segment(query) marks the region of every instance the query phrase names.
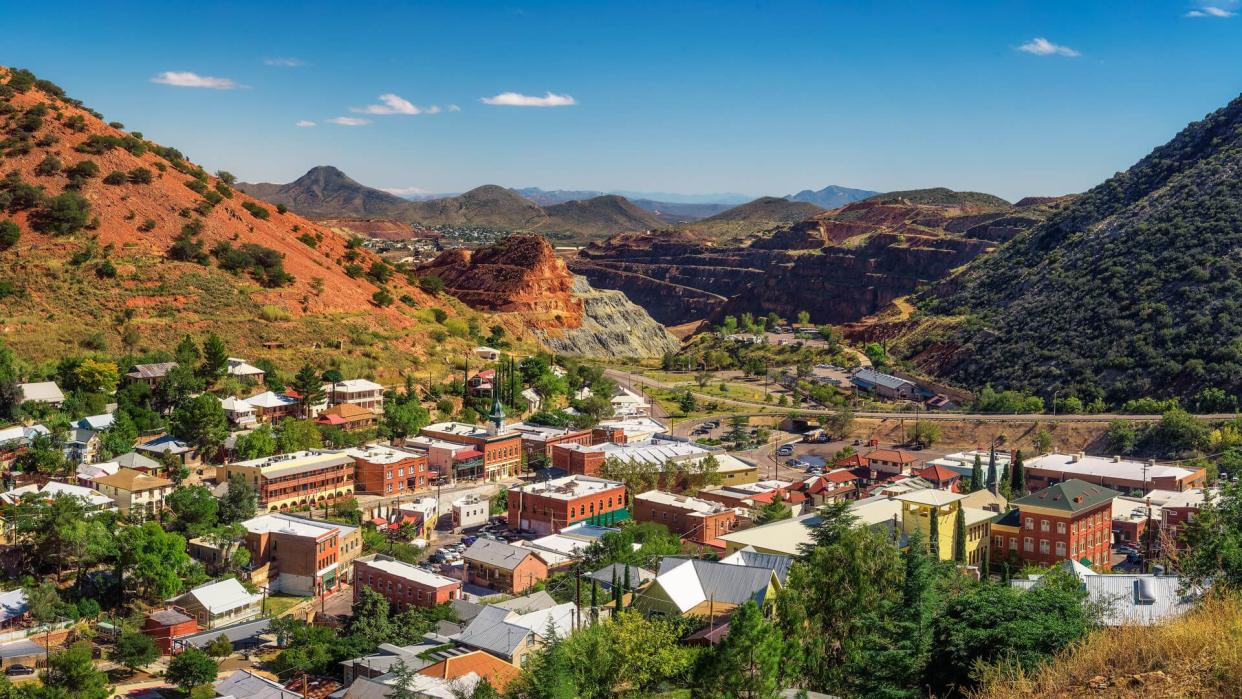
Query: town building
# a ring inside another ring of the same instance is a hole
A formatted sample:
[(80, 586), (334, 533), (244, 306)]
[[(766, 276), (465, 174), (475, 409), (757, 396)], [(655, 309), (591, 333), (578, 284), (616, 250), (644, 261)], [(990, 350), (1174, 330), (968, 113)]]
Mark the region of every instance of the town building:
[(664, 525), (687, 541), (723, 549), (725, 544), (718, 538), (737, 527), (737, 511), (720, 503), (654, 490), (633, 496), (633, 517), (636, 522), (656, 522)]
[(431, 481), (427, 455), (423, 453), (381, 445), (372, 445), (346, 450), (346, 454), (355, 460), (355, 492), (391, 496), (400, 496), (427, 490)]
[(355, 472), (355, 459), (346, 453), (329, 451), (309, 450), (226, 464), (217, 468), (217, 480), (223, 484), (235, 475), (239, 475), (252, 484), (258, 493), (259, 505), (272, 512), (303, 507), (320, 507), (354, 494)]
[(325, 389), (329, 404), (350, 403), (377, 413), (382, 412), (384, 399), (384, 386), (366, 379), (350, 379), (328, 385)]
[(230, 423), (239, 428), (246, 429), (254, 427), (258, 423), (257, 409), (246, 400), (231, 395), (225, 398), (220, 399), (221, 406)]
[(475, 650), (466, 653), (451, 655), (440, 661), (419, 670), (419, 674), (449, 682), (459, 681), (472, 675), (487, 681), (489, 685), (502, 695), (509, 684), (521, 674), (517, 666), (482, 650)]
[[(1066, 560), (1059, 565), (1079, 579), (1086, 594), (1085, 604), (1100, 612), (1100, 623), (1106, 626), (1146, 626), (1169, 622), (1193, 609), (1203, 593), (1202, 589), (1187, 586), (1181, 576), (1145, 574), (1101, 574), (1073, 560)], [(1009, 583), (1016, 588), (1029, 590), (1042, 584), (1042, 574), (1013, 578)]]
[(200, 465), (202, 456), (196, 448), (170, 435), (163, 435), (149, 441), (136, 445), (134, 450), (159, 463), (162, 471), (165, 458), (174, 458), (186, 467), (194, 467)]
[(861, 390), (871, 392), (882, 398), (898, 400), (918, 400), (924, 397), (924, 393), (916, 384), (911, 381), (878, 371), (870, 367), (859, 367), (850, 374), (850, 383)]
[(453, 526), (455, 530), (468, 529), (481, 526), (489, 521), (490, 500), (482, 499), (475, 495), (470, 495), (453, 501), (452, 508)]
[(705, 488), (699, 491), (698, 498), (719, 503), (731, 508), (754, 508), (771, 503), (779, 497), (784, 503), (799, 504), (802, 500), (792, 496), (796, 491), (792, 482), (772, 479), (758, 482)]
[(258, 585), (266, 585), (270, 590), (299, 595), (320, 595), (334, 590), (347, 578), (351, 563), (362, 553), (361, 531), (358, 527), (330, 521), (309, 519), (281, 513), (269, 513), (241, 522), (246, 531), (245, 544), (251, 554), (251, 581)]
[(196, 619), (199, 626), (209, 629), (225, 626), (256, 618), (262, 614), (262, 595), (249, 593), (236, 579), (231, 577), (220, 581), (204, 584), (170, 600), (171, 604), (179, 607)]
[(901, 529), (903, 536), (908, 537), (918, 531), (927, 544), (931, 545), (932, 517), (935, 516), (938, 538), (935, 542), (939, 560), (954, 560), (954, 543), (958, 532), (957, 525), (957, 511), (961, 510), (966, 528), (965, 543), (966, 565), (977, 566), (983, 564), (984, 550), (988, 545), (991, 523), (996, 513), (986, 510), (963, 506), (963, 494), (928, 487), (892, 498), (901, 504)]
[(508, 521), (511, 527), (541, 534), (555, 533), (572, 524), (585, 521), (609, 525), (628, 519), (625, 488), (621, 482), (575, 475), (535, 483), (515, 485), (508, 490)]
[(1111, 569), (1112, 504), (1119, 493), (1109, 488), (1075, 479), (1069, 479), (1009, 502), (1013, 509), (992, 522), (991, 561), (996, 564), (1006, 561), (1048, 566), (1064, 560), (1075, 560), (1099, 570)]
[[(968, 451), (951, 453), (925, 462), (923, 466), (939, 466), (947, 468), (955, 472), (962, 477), (963, 481), (968, 481), (972, 476), (973, 469), (976, 457), (980, 463), (981, 477), (986, 480), (989, 461), (993, 453), (989, 450), (976, 449)], [(1011, 455), (1008, 451), (996, 450), (995, 455), (998, 481), (1005, 481), (1008, 477)]]
[(1195, 488), (1187, 490), (1174, 492), (1159, 490), (1150, 491), (1148, 498), (1154, 505), (1158, 503), (1160, 528), (1163, 536), (1173, 543), (1179, 543), (1183, 528), (1193, 520), (1205, 505), (1209, 498), (1216, 498), (1220, 492), (1214, 488)]
[(523, 613), (497, 605), (489, 605), (477, 614), (461, 632), (449, 638), (454, 641), (469, 648), (484, 651), (518, 667), (523, 666), (532, 652), (543, 646), (548, 640), (545, 634), (551, 632), (564, 639), (577, 627), (585, 625), (590, 619), (579, 618), (574, 603), (568, 602), (550, 608)]
[(197, 618), (186, 610), (172, 605), (151, 611), (146, 617), (141, 632), (153, 638), (162, 655), (167, 655), (172, 652), (174, 639), (197, 633), (200, 629)]
[(428, 608), (447, 603), (460, 595), (461, 581), (433, 573), (381, 554), (374, 554), (354, 560), (353, 566), (354, 600), (358, 600), (363, 588), (370, 588), (387, 599), (394, 610), (403, 611), (409, 607), (421, 607)]
[(873, 450), (863, 456), (863, 462), (871, 472), (871, 479), (877, 481), (891, 476), (908, 475), (917, 467), (919, 460), (914, 454), (903, 450), (882, 448)]
[(352, 403), (339, 403), (318, 413), (315, 420), (317, 425), (324, 427), (334, 427), (346, 431), (354, 431), (376, 427), (379, 418), (376, 412)]
[(263, 383), (266, 374), (262, 369), (250, 364), (244, 359), (233, 357), (229, 357), (226, 361), (226, 373), (230, 376), (252, 383)]
[(271, 391), (267, 391), (245, 399), (245, 402), (253, 408), (255, 418), (262, 422), (275, 423), (287, 417), (299, 417), (302, 413), (301, 402), (297, 399), (288, 395)]
[[(722, 485), (737, 485), (756, 482), (758, 475), (758, 465), (735, 456), (710, 450), (686, 441), (656, 437), (640, 441), (630, 441), (627, 434), (609, 433), (606, 438), (602, 436), (593, 445), (573, 444), (556, 445), (552, 449), (552, 466), (572, 475), (603, 476), (605, 462), (612, 458), (628, 464), (647, 464), (662, 473), (660, 485), (671, 490), (684, 489), (693, 475), (702, 473), (709, 456), (715, 460), (715, 469)], [(623, 442), (610, 441), (623, 436), (628, 438)], [(665, 478), (671, 474), (676, 474), (674, 478)]]
[(420, 435), (433, 440), (471, 447), (481, 453), (481, 471), (472, 474), (458, 464), (457, 457), (462, 455), (454, 456), (454, 469), (460, 469), (454, 475), (455, 481), (467, 478), (495, 481), (508, 479), (520, 472), (522, 457), (521, 436), (517, 433), (502, 431), (500, 422), (503, 418), (503, 412), (498, 420), (493, 416), (493, 424), (486, 428), (459, 422), (445, 422), (428, 425), (420, 430)]
[(123, 514), (145, 520), (154, 517), (163, 510), (166, 496), (175, 489), (175, 484), (170, 480), (128, 468), (119, 468), (114, 474), (96, 478), (93, 482), (96, 489), (116, 502), (117, 509)]
[(433, 481), (440, 481), (452, 484), (459, 480), (478, 480), (484, 475), (483, 453), (473, 445), (447, 441), (420, 435), (413, 437), (407, 437), (403, 447), (422, 453), (426, 456), (429, 468), (428, 475)]
[(961, 475), (947, 467), (933, 464), (924, 467), (914, 472), (915, 476), (931, 483), (933, 488), (954, 492), (961, 492)]
[(1051, 453), (1024, 462), (1024, 468), (1027, 490), (1034, 492), (1058, 483), (1073, 479), (1096, 484), (1128, 494), (1142, 494), (1154, 490), (1182, 491), (1207, 485), (1207, 471), (1203, 468), (1191, 469), (1180, 466), (1159, 464), (1153, 460), (1143, 461), (1126, 460), (1119, 456), (1107, 457), (1091, 456), (1081, 452), (1069, 454)]
[(134, 364), (124, 377), (127, 382), (143, 383), (154, 389), (167, 373), (179, 365), (174, 362), (163, 362), (165, 363)]
[(20, 396), (19, 404), (24, 404), (29, 402), (44, 403), (54, 406), (59, 406), (65, 401), (65, 397), (59, 386), (54, 382), (49, 381), (45, 382), (18, 383), (18, 391)]
[(548, 576), (548, 566), (535, 550), (488, 539), (478, 539), (463, 553), (464, 567), (464, 579), (470, 583), (505, 593), (520, 594)]
[(523, 452), (528, 462), (533, 459), (542, 457), (551, 460), (553, 456), (553, 448), (562, 445), (577, 445), (590, 446), (597, 443), (599, 432), (591, 429), (579, 429), (571, 427), (560, 428), (526, 423), (515, 423), (508, 426), (509, 430), (520, 435)]
[(55, 481), (48, 481), (42, 485), (30, 484), (18, 487), (0, 494), (0, 502), (8, 504), (17, 504), (27, 497), (36, 496), (40, 500), (49, 501), (58, 497), (70, 497), (78, 499), (86, 512), (108, 511), (117, 510), (115, 499), (92, 488)]
[(730, 562), (670, 557), (662, 559), (655, 578), (634, 600), (633, 607), (648, 615), (699, 617), (713, 621), (730, 615), (737, 608), (752, 600), (765, 608), (773, 604), (785, 580), (776, 572), (780, 569), (788, 570), (788, 558), (783, 556), (768, 556), (763, 560), (769, 565), (751, 565), (740, 557)]

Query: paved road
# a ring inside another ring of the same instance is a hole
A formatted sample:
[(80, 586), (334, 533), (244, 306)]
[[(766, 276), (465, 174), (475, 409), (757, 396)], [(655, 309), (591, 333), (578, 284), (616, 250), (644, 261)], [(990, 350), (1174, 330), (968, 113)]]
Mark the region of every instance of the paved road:
[[(1002, 423), (1007, 422), (1096, 423), (1120, 420), (1135, 422), (1155, 422), (1161, 420), (1162, 415), (1142, 414), (1064, 414), (1060, 415), (1038, 414), (991, 414), (911, 411), (858, 411), (853, 414), (860, 418), (891, 419), (915, 418), (932, 421), (960, 421)], [(635, 390), (640, 386), (663, 388), (689, 389), (696, 397), (709, 401), (755, 409), (751, 415), (792, 413), (810, 415), (834, 415), (836, 410), (820, 408), (775, 407), (761, 402), (725, 398), (696, 391), (695, 387), (669, 383), (619, 369), (607, 369), (605, 374), (620, 384)], [(1196, 416), (1209, 421), (1234, 419), (1240, 416), (1234, 413), (1215, 413)], [(722, 416), (706, 416), (688, 420), (684, 423), (677, 423), (678, 431), (710, 419), (718, 419)]]

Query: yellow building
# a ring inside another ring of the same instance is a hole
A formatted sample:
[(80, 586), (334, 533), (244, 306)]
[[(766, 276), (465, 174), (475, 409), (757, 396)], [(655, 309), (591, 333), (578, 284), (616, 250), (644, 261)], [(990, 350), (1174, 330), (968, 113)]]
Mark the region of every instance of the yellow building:
[(226, 464), (217, 468), (217, 479), (224, 484), (233, 476), (241, 476), (255, 487), (261, 509), (271, 512), (300, 508), (322, 507), (339, 499), (351, 496), (354, 491), (355, 460), (347, 454), (340, 452), (309, 450)]
[(990, 524), (995, 513), (987, 510), (966, 506), (963, 502), (965, 495), (936, 489), (924, 489), (895, 496), (894, 500), (901, 502), (901, 520), (902, 534), (908, 536), (919, 530), (925, 539), (930, 536), (932, 516), (937, 517), (939, 559), (952, 561), (958, 511), (962, 510), (966, 527), (966, 565), (980, 565), (983, 559), (984, 549), (990, 543)]

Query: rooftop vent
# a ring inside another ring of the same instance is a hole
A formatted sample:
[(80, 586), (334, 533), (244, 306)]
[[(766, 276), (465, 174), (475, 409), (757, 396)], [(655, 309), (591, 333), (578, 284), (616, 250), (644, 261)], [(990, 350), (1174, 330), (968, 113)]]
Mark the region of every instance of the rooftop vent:
[(1152, 577), (1140, 577), (1134, 581), (1134, 589), (1135, 603), (1143, 605), (1152, 605), (1157, 601), (1157, 595)]

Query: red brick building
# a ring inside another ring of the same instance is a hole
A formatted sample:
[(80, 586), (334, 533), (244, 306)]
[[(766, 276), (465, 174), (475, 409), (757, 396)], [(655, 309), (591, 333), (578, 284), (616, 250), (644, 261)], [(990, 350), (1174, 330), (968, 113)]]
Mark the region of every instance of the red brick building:
[(470, 583), (501, 592), (520, 594), (548, 576), (548, 565), (534, 549), (486, 539), (477, 539), (463, 554), (465, 579)]
[(920, 460), (913, 454), (902, 450), (886, 449), (875, 449), (862, 457), (863, 462), (871, 471), (871, 480), (881, 480), (892, 475), (909, 475), (916, 467)]
[(504, 432), (459, 422), (445, 422), (429, 425), (421, 429), (419, 434), (437, 440), (471, 446), (482, 453), (482, 471), (478, 477), (491, 481), (502, 480), (518, 473), (522, 462), (522, 444), (521, 435), (516, 432)]
[(1087, 563), (1098, 570), (1111, 569), (1112, 503), (1119, 493), (1105, 487), (1071, 479), (1009, 502), (1014, 508), (991, 525), (992, 543), (991, 560), (995, 563), (1006, 561), (1024, 562), (1042, 566), (1050, 566), (1066, 559)]
[(589, 429), (561, 428), (521, 423), (508, 426), (510, 430), (519, 434), (521, 438), (522, 450), (528, 461), (537, 457), (545, 457), (550, 460), (553, 458), (554, 447), (566, 445), (577, 445), (590, 446), (598, 443), (597, 430)]
[(508, 523), (512, 527), (541, 534), (558, 533), (562, 528), (578, 522), (587, 521), (609, 525), (628, 519), (625, 486), (619, 482), (585, 476), (574, 475), (542, 482), (513, 486), (508, 492)]
[(146, 635), (151, 636), (163, 655), (171, 654), (173, 639), (197, 633), (200, 629), (198, 622), (194, 615), (179, 607), (171, 606), (153, 611), (147, 615), (142, 631)]
[(427, 454), (378, 445), (347, 450), (346, 454), (355, 460), (355, 492), (395, 496), (425, 491), (431, 486)]
[(411, 606), (428, 608), (447, 603), (460, 596), (461, 581), (430, 572), (384, 555), (374, 554), (354, 561), (354, 600), (358, 600), (364, 587), (375, 590), (389, 601), (394, 610), (402, 611)]
[(655, 522), (665, 525), (671, 531), (680, 535), (683, 540), (724, 549), (724, 542), (718, 538), (734, 530), (737, 526), (735, 510), (720, 503), (653, 490), (634, 496), (632, 518), (638, 522)]

